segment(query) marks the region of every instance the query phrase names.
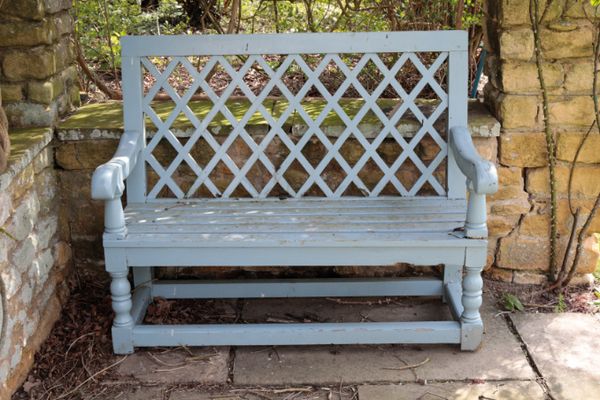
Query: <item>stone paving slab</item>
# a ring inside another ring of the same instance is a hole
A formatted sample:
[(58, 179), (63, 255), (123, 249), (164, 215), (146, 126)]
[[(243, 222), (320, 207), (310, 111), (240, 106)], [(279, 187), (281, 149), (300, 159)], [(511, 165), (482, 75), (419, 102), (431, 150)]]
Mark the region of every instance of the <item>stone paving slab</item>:
[[(391, 345), (335, 346), (288, 346), (260, 348), (248, 347), (237, 348), (234, 369), (234, 384), (265, 385), (323, 384), (390, 382), (414, 381), (418, 378), (430, 380), (455, 380), (482, 379), (486, 380), (535, 379), (535, 374), (529, 365), (517, 339), (511, 334), (503, 317), (495, 315), (497, 311), (490, 301), (486, 301), (482, 311), (486, 328), (483, 346), (476, 352), (460, 352), (458, 345), (434, 345), (412, 346)], [(262, 301), (253, 304), (249, 302), (243, 313), (243, 319), (250, 320), (261, 316), (312, 315), (313, 319), (341, 318), (345, 320), (350, 318), (337, 305), (325, 299), (303, 301), (299, 299), (273, 302), (268, 308)], [(354, 319), (359, 320), (365, 316), (373, 320), (383, 320), (383, 312), (400, 320), (407, 320), (437, 318), (443, 305), (439, 301), (435, 308), (429, 303), (423, 303), (413, 307), (407, 305), (410, 300), (404, 299), (399, 303), (373, 307), (353, 307)], [(412, 370), (398, 370), (399, 367), (421, 363), (428, 359), (425, 364)]]
[(114, 388), (109, 390), (98, 397), (92, 397), (96, 400), (163, 400), (165, 389), (158, 387), (148, 387), (139, 386), (135, 387)]
[(493, 382), (481, 384), (457, 383), (436, 383), (424, 385), (415, 384), (393, 385), (368, 385), (358, 386), (359, 400), (438, 400), (442, 399), (449, 400), (480, 400), (484, 399), (503, 400), (545, 400), (545, 394), (541, 386), (535, 381), (511, 382)]
[(168, 384), (190, 383), (215, 384), (225, 384), (228, 377), (229, 347), (223, 347), (213, 348), (207, 347), (198, 348), (161, 350), (155, 349), (150, 350), (138, 349), (118, 366), (117, 373), (120, 377), (132, 378), (142, 383), (151, 384), (155, 383)]
[(354, 397), (356, 399), (355, 393), (349, 388), (343, 388), (341, 397), (338, 388), (329, 390), (308, 388), (299, 388), (304, 390), (294, 391), (293, 388), (282, 389), (247, 388), (243, 389), (234, 389), (227, 391), (214, 391), (208, 392), (196, 390), (177, 390), (172, 392), (168, 400), (263, 400), (267, 399), (272, 400), (327, 400), (331, 399), (342, 400), (350, 400)]
[(600, 370), (598, 366), (600, 359), (600, 317), (576, 313), (542, 314), (519, 314), (510, 315), (512, 320), (521, 337), (526, 344), (534, 362), (545, 379), (552, 395), (556, 399), (574, 400), (600, 398)]

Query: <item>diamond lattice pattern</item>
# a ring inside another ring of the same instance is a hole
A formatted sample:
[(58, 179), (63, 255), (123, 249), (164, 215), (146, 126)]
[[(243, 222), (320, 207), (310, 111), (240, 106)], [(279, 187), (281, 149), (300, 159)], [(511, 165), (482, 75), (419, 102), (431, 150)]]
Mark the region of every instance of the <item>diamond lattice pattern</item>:
[(328, 197), (397, 195), (406, 196), (445, 194), (447, 143), (444, 123), (448, 106), (445, 78), (448, 53), (436, 53), (271, 55), (194, 57), (142, 58), (145, 87), (143, 105), (148, 141), (143, 154), (148, 166), (148, 198), (237, 197), (263, 198), (273, 196), (285, 197), (324, 196)]

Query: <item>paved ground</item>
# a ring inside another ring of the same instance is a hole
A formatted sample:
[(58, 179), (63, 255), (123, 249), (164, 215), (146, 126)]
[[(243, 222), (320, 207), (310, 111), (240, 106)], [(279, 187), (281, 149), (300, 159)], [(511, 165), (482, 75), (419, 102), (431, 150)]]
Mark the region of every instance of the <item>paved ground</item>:
[[(484, 345), (475, 353), (462, 352), (455, 346), (338, 346), (168, 349), (138, 350), (119, 365), (113, 382), (105, 382), (109, 388), (103, 399), (154, 400), (228, 400), (357, 399), (361, 400), (508, 399), (600, 399), (599, 341), (600, 321), (598, 317), (579, 314), (501, 314), (487, 299), (482, 310), (486, 326)], [(386, 304), (340, 304), (331, 300), (308, 300), (287, 301), (267, 300), (246, 301), (243, 311), (244, 320), (285, 319), (302, 317), (317, 321), (390, 320), (445, 319), (449, 317), (438, 302), (422, 301), (409, 304), (403, 301)]]

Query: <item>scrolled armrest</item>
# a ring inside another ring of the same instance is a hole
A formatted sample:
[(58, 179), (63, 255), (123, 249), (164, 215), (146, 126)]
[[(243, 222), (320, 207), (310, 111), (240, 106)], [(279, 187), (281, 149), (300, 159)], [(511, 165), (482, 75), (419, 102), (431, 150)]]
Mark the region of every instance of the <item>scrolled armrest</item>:
[(459, 126), (450, 129), (450, 147), (454, 154), (459, 168), (468, 179), (470, 183), (470, 189), (477, 194), (490, 194), (495, 193), (498, 189), (498, 178), (496, 168), (494, 164), (481, 158), (474, 147), (469, 130), (465, 127)]
[(117, 198), (121, 196), (124, 190), (124, 181), (129, 175), (136, 164), (141, 146), (141, 135), (135, 131), (126, 131), (121, 138), (117, 150), (112, 159), (106, 163), (99, 166), (95, 171), (92, 178), (92, 198), (99, 200), (109, 200)]

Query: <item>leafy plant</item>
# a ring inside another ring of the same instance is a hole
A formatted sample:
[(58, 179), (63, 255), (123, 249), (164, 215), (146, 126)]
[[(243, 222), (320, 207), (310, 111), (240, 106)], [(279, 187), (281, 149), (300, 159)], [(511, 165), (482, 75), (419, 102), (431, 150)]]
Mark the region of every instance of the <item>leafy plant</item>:
[(504, 302), (504, 306), (507, 311), (515, 312), (516, 311), (524, 311), (524, 307), (523, 305), (518, 297), (512, 294), (506, 293), (503, 298)]
[(554, 309), (554, 312), (559, 313), (563, 313), (567, 311), (567, 305), (565, 301), (564, 296), (561, 292), (558, 297), (558, 302)]

